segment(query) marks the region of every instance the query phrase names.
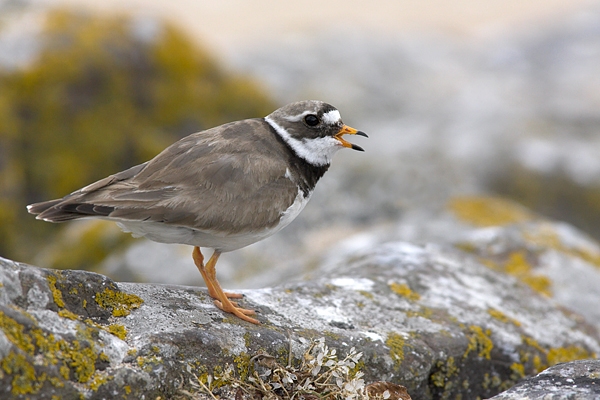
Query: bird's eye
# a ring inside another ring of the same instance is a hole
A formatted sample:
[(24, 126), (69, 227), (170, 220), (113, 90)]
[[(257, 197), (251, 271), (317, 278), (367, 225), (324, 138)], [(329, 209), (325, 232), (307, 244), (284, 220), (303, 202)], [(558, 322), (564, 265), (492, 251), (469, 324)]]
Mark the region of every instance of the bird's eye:
[(316, 115), (310, 114), (304, 118), (304, 120), (307, 125), (312, 127), (318, 125), (320, 121), (319, 119)]

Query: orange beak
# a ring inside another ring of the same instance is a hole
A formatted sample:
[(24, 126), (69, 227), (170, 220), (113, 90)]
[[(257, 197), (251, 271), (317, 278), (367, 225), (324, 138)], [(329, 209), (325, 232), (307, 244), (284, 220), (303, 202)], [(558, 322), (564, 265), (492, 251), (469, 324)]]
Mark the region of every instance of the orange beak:
[(356, 150), (361, 151), (365, 150), (361, 147), (345, 140), (342, 136), (346, 134), (357, 135), (365, 137), (368, 137), (366, 133), (357, 130), (351, 127), (344, 125), (340, 130), (334, 137), (340, 142), (342, 146)]

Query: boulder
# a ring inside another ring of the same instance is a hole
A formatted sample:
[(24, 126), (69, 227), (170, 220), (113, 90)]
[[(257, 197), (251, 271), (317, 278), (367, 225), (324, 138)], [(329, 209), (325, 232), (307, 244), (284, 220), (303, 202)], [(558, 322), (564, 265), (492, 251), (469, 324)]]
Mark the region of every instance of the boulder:
[[(49, 270), (0, 259), (0, 342), (2, 398), (118, 398), (209, 398), (209, 392), (223, 398), (250, 398), (269, 390), (282, 398), (291, 391), (313, 393), (317, 390), (338, 390), (346, 396), (363, 394), (369, 384), (403, 385), (414, 399), (491, 397), (559, 362), (595, 357), (600, 351), (600, 335), (595, 327), (513, 276), (485, 265), (471, 248), (469, 253), (450, 245), (438, 244), (418, 245), (399, 241), (362, 246), (346, 252), (336, 248), (335, 255), (319, 267), (311, 280), (244, 292), (243, 307), (257, 309), (261, 325), (252, 325), (218, 310), (202, 288), (136, 283), (117, 283), (104, 276), (90, 272)], [(318, 386), (325, 381), (330, 387)]]
[(562, 363), (555, 366), (551, 367), (535, 376), (524, 380), (510, 389), (492, 398), (491, 400), (557, 400), (561, 399), (580, 400), (587, 400), (600, 399), (600, 360), (581, 360), (567, 363)]

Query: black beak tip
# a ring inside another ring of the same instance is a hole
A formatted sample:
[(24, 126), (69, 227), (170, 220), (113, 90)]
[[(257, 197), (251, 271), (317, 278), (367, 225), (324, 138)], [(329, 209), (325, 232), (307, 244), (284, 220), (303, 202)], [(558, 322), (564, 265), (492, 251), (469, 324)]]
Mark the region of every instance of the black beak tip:
[(361, 147), (355, 144), (354, 145), (353, 143), (351, 148), (354, 150), (360, 151), (364, 152), (364, 149)]
[(369, 138), (368, 137), (368, 136), (365, 132), (361, 131), (357, 131), (356, 134), (357, 135), (365, 137)]

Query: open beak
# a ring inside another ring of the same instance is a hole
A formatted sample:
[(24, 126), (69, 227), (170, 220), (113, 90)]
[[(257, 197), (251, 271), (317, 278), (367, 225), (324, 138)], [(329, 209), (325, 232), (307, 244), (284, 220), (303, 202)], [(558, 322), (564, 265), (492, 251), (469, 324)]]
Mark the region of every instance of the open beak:
[(367, 137), (369, 136), (365, 133), (357, 130), (346, 125), (344, 125), (338, 133), (334, 137), (340, 142), (342, 146), (356, 150), (361, 151), (365, 150), (361, 147), (345, 140), (342, 136), (346, 134), (357, 135)]

